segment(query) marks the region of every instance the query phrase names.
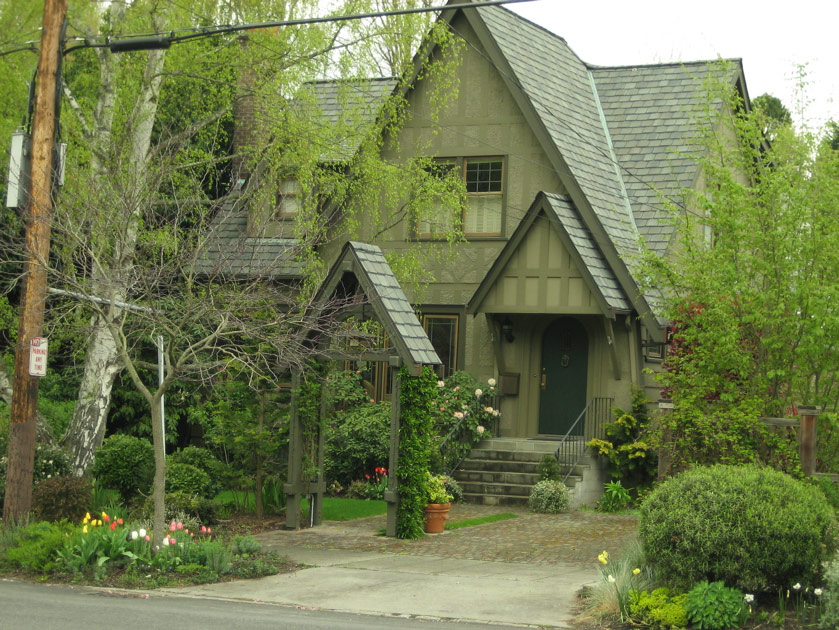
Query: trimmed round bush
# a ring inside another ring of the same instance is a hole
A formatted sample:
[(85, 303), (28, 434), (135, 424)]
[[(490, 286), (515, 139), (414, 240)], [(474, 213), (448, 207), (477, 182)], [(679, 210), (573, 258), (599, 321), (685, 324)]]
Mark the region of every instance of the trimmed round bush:
[(207, 496), (211, 497), (215, 497), (223, 488), (224, 479), (226, 475), (224, 464), (211, 453), (208, 449), (195, 446), (189, 446), (178, 450), (170, 455), (166, 464), (188, 464), (201, 470), (208, 475), (210, 481), (210, 485), (207, 490)]
[(567, 486), (560, 482), (555, 480), (546, 479), (539, 482), (534, 486), (528, 499), (528, 507), (535, 512), (544, 513), (559, 513), (568, 511), (570, 502)]
[(822, 562), (830, 558), (836, 547), (834, 512), (819, 489), (776, 470), (751, 465), (743, 466), (718, 465), (689, 470), (659, 485), (642, 504), (640, 512), (639, 534), (646, 556), (659, 571), (663, 581), (685, 589), (702, 580), (719, 581), (747, 592), (755, 592), (788, 587), (795, 583), (816, 584)]
[(116, 434), (107, 438), (96, 453), (91, 472), (101, 487), (118, 491), (123, 500), (129, 500), (140, 494), (148, 494), (152, 485), (154, 474), (154, 452), (152, 444), (147, 440), (124, 434)]
[(166, 493), (173, 493), (181, 492), (190, 495), (194, 495), (205, 498), (213, 498), (213, 485), (209, 475), (198, 467), (189, 464), (177, 462), (167, 465), (166, 474)]

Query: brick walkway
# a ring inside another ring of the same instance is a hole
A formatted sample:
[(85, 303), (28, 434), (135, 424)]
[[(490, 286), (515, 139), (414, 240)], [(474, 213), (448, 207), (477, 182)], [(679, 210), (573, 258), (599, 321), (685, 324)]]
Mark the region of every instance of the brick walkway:
[(280, 530), (255, 536), (268, 548), (292, 545), (316, 548), (326, 548), (510, 562), (549, 564), (559, 563), (589, 565), (596, 563), (597, 555), (604, 550), (617, 555), (636, 536), (637, 518), (630, 515), (614, 515), (579, 511), (555, 515), (534, 514), (520, 508), (455, 504), (450, 515), (449, 522), (497, 513), (508, 512), (517, 514), (517, 518), (454, 530), (416, 540), (397, 540), (378, 535), (385, 528), (385, 516), (380, 516), (344, 522), (328, 522), (316, 528), (293, 531)]

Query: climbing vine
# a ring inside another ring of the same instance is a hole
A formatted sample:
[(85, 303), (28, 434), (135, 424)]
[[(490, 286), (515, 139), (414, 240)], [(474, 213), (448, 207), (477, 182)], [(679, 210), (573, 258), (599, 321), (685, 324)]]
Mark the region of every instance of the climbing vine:
[(420, 377), (412, 377), (404, 366), (400, 371), (400, 407), (401, 411), (399, 437), (400, 441), (397, 476), (398, 480), (399, 506), (397, 513), (396, 536), (402, 539), (420, 538), (423, 534), (424, 508), (428, 502), (426, 485), (429, 466), (433, 425), (433, 403), (437, 380), (431, 368), (425, 366)]

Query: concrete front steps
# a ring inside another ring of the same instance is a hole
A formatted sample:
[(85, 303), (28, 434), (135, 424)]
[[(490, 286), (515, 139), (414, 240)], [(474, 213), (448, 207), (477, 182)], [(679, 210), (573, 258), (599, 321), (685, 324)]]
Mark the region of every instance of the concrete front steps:
[[(546, 454), (553, 456), (559, 442), (554, 440), (503, 438), (490, 438), (479, 443), (453, 474), (463, 490), (464, 498), (467, 502), (488, 505), (526, 505), (531, 489), (539, 480), (539, 463)], [(584, 504), (593, 506), (601, 495), (606, 473), (594, 458), (587, 454), (574, 468), (566, 481), (570, 494), (572, 509)]]

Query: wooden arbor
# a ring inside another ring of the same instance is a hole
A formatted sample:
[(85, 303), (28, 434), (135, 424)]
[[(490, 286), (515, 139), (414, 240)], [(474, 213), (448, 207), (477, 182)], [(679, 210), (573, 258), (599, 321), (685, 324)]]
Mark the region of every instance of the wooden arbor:
[[(419, 376), (424, 365), (437, 366), (441, 363), (431, 343), (380, 249), (376, 246), (358, 242), (347, 242), (315, 296), (314, 304), (333, 311), (329, 316), (346, 318), (361, 313), (362, 309), (369, 310), (385, 331), (389, 344), (387, 350), (370, 350), (352, 355), (356, 359), (388, 363), (392, 372), (405, 365), (414, 376)], [(300, 507), (303, 496), (311, 496), (311, 525), (320, 524), (322, 520), (322, 502), (325, 486), (323, 471), (324, 457), (324, 432), (321, 427), (317, 433), (317, 480), (307, 479), (303, 469), (304, 428), (300, 417), (296, 392), (301, 382), (301, 373), (296, 369), (292, 375), (293, 391), (290, 418), (290, 437), (288, 482), (284, 487), (287, 498), (286, 528), (295, 529), (300, 527)], [(388, 485), (385, 498), (388, 504), (386, 535), (396, 536), (396, 520), (398, 505), (398, 487), (397, 476), (399, 447), (400, 387), (398, 375), (393, 373), (393, 383)], [(334, 313), (336, 299), (347, 305)], [(321, 404), (321, 417), (326, 413), (325, 405)], [(329, 349), (323, 349), (323, 356), (330, 356)]]

